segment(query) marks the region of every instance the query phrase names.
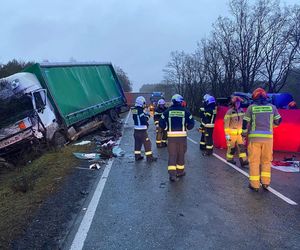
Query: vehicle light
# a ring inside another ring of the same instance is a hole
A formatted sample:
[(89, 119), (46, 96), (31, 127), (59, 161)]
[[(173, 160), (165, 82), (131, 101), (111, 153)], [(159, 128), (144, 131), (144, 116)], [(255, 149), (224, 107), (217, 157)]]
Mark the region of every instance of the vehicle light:
[(18, 126), (21, 130), (26, 129), (26, 125), (25, 125), (24, 121), (21, 121), (18, 125)]

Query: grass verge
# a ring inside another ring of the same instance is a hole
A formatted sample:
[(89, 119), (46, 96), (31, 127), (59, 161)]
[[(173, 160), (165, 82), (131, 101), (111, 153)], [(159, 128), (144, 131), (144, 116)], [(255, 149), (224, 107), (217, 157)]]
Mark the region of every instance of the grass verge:
[(0, 249), (8, 249), (11, 241), (25, 230), (27, 224), (29, 223), (35, 212), (47, 197), (52, 193), (56, 191), (66, 176), (71, 173), (72, 169), (79, 164), (79, 160), (74, 157), (72, 153), (77, 151), (84, 152), (89, 152), (91, 145), (83, 146), (76, 146), (72, 145), (63, 148), (47, 152), (42, 156), (23, 167), (19, 168), (14, 171), (1, 176), (0, 185)]

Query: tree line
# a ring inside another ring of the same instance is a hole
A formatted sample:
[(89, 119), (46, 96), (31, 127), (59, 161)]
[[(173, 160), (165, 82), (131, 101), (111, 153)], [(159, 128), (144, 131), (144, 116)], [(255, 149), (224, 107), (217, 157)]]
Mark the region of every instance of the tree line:
[[(36, 62), (29, 62), (19, 61), (15, 59), (11, 60), (5, 64), (0, 64), (0, 79), (11, 75), (20, 72), (25, 68), (29, 66), (34, 64)], [(114, 66), (117, 76), (124, 91), (131, 91), (132, 89), (132, 84), (128, 77), (126, 72), (121, 68), (117, 66)], [(71, 58), (69, 62), (76, 63), (76, 59)], [(48, 62), (50, 61), (45, 60)]]
[(212, 30), (209, 37), (200, 41), (193, 53), (187, 53), (183, 51), (175, 51), (171, 53), (170, 60), (164, 70), (164, 83), (174, 86), (176, 92), (180, 93), (187, 99), (192, 110), (196, 111), (200, 104), (203, 94), (209, 93), (217, 97), (226, 97), (237, 91), (250, 92), (258, 86), (264, 87), (269, 92), (280, 92), (288, 83), (287, 78), (289, 72), (299, 67), (300, 59), (300, 6), (282, 7), (279, 1), (273, 0), (256, 0), (255, 2), (246, 0), (231, 0), (229, 3), (230, 13), (229, 17), (219, 17), (213, 25)]

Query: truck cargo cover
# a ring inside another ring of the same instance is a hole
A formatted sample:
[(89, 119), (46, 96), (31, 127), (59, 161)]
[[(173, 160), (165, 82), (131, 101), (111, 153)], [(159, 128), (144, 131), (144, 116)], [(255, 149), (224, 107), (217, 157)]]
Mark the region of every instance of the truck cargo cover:
[(25, 71), (35, 74), (43, 87), (47, 89), (50, 95), (52, 103), (59, 113), (66, 124), (68, 126), (96, 115), (104, 111), (124, 104), (125, 100), (124, 94), (113, 68), (111, 64), (56, 64), (45, 65), (41, 64), (34, 64), (34, 65), (24, 70)]

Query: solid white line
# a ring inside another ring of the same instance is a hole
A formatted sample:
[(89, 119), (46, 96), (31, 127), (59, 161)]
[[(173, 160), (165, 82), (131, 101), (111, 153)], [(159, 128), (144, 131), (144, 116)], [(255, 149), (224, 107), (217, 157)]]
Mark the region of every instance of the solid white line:
[[(280, 193), (271, 187), (268, 187), (268, 191), (269, 191), (278, 197), (286, 202), (291, 205), (298, 205), (298, 204), (289, 198)], [(232, 164), (228, 162), (223, 158), (217, 154), (215, 153), (213, 153), (213, 157), (214, 156), (225, 163), (233, 168), (242, 174), (247, 177), (249, 177), (249, 174), (241, 169)], [(189, 138), (187, 139), (196, 144), (198, 144), (197, 142), (192, 139), (188, 137)]]
[[(83, 247), (92, 222), (100, 199), (105, 185), (109, 175), (114, 159), (112, 159), (108, 161), (108, 162), (94, 192), (93, 196), (89, 204), (85, 214), (83, 218), (70, 248), (72, 250), (81, 250)], [(126, 120), (125, 124), (128, 120), (128, 119), (130, 112), (129, 112), (126, 119)], [(122, 138), (120, 138), (117, 142), (119, 144)], [(122, 135), (124, 132), (124, 126), (123, 128)]]

